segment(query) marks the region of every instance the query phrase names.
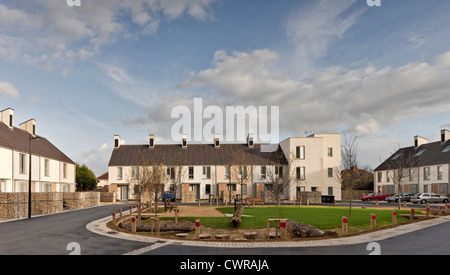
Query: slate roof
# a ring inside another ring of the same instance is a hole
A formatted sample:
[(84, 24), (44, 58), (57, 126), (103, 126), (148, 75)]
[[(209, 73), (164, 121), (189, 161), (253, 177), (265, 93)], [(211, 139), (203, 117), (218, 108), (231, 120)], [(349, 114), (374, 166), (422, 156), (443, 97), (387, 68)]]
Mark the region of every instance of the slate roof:
[[(450, 151), (443, 152), (450, 144), (450, 139), (448, 141), (444, 143), (440, 141), (432, 143), (424, 144), (417, 148), (413, 146), (411, 147), (401, 148), (380, 165), (373, 171), (377, 171), (390, 170), (395, 169), (395, 160), (393, 160), (397, 155), (402, 153), (406, 156), (413, 155), (415, 159), (411, 168), (415, 167), (432, 166), (442, 164), (450, 164)], [(426, 150), (419, 156), (414, 156), (418, 153), (423, 150)]]
[[(12, 129), (2, 122), (0, 122), (0, 147), (6, 148), (21, 152), (28, 154), (29, 152), (29, 142), (30, 134), (26, 131), (19, 128), (13, 127)], [(41, 156), (47, 158), (52, 159), (71, 164), (75, 164), (74, 162), (44, 137), (36, 136), (39, 138), (32, 141), (32, 154), (34, 155)]]
[[(118, 148), (113, 150), (109, 164), (109, 166), (136, 166), (140, 155), (150, 162), (149, 165), (157, 165), (158, 159), (160, 160), (160, 163), (166, 166), (211, 166), (218, 165), (222, 166), (229, 165), (269, 165), (269, 161), (281, 165), (285, 165), (288, 163), (280, 147), (278, 147), (278, 151), (270, 153), (266, 152), (261, 152), (261, 144), (255, 144), (253, 148), (249, 148), (246, 144), (221, 144), (219, 148), (215, 148), (212, 144), (189, 144), (187, 148), (183, 148), (179, 145), (174, 144), (172, 145), (157, 145), (151, 150), (148, 145), (122, 145)], [(247, 163), (238, 163), (238, 159), (245, 159)]]

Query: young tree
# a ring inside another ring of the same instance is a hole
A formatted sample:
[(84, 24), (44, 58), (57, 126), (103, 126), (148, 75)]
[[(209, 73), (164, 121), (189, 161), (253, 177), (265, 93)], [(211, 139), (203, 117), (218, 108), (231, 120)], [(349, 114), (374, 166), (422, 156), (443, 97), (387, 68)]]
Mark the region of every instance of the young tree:
[(279, 211), (278, 207), (281, 201), (290, 190), (291, 186), (295, 186), (290, 182), (294, 182), (296, 170), (294, 164), (295, 157), (294, 152), (291, 152), (291, 156), (289, 161), (285, 164), (281, 164), (285, 158), (282, 152), (275, 152), (272, 159), (268, 159), (266, 171), (266, 188), (265, 193), (269, 195), (276, 203), (276, 218), (279, 218)]
[(245, 187), (249, 181), (250, 183), (252, 178), (253, 172), (251, 166), (248, 166), (249, 162), (249, 158), (247, 154), (243, 153), (241, 153), (233, 152), (232, 157), (234, 166), (233, 164), (230, 168), (230, 180), (240, 186), (241, 196), (241, 200), (243, 199), (243, 195), (244, 185)]
[(175, 166), (167, 167), (167, 179), (170, 184), (171, 184), (174, 194), (176, 200), (178, 192), (182, 188), (182, 184), (186, 182), (187, 181), (189, 176), (188, 173), (188, 169), (181, 164), (183, 164), (181, 160), (181, 154), (178, 152), (171, 156), (171, 157)]
[(167, 182), (167, 176), (166, 178), (167, 173), (166, 168), (161, 161), (161, 157), (155, 157), (151, 166), (149, 170), (149, 179), (148, 190), (150, 198), (154, 197), (153, 198), (155, 205), (154, 212), (156, 218), (158, 209), (158, 203), (161, 198), (162, 192), (164, 191), (166, 180)]
[(93, 171), (91, 170), (85, 165), (80, 166), (78, 163), (76, 166), (76, 173), (77, 191), (91, 191), (96, 189), (97, 185), (97, 179)]
[(131, 168), (131, 171), (127, 174), (126, 179), (132, 189), (133, 188), (135, 194), (137, 194), (138, 198), (139, 206), (142, 202), (142, 197), (144, 193), (149, 187), (150, 178), (149, 161), (145, 157), (143, 151), (139, 151), (136, 166)]
[(398, 205), (398, 209), (402, 208), (401, 207), (401, 196), (403, 189), (402, 184), (406, 178), (408, 178), (415, 173), (417, 165), (416, 161), (415, 152), (410, 151), (403, 149), (398, 149), (396, 153), (389, 159), (385, 162), (387, 170), (392, 172), (389, 176), (392, 181), (397, 188), (399, 195)]

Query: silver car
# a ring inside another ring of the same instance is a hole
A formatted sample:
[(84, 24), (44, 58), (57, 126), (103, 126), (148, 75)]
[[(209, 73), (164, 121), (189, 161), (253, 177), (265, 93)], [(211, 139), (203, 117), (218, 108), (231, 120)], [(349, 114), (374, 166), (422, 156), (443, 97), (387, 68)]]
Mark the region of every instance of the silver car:
[(447, 203), (449, 202), (449, 198), (444, 196), (441, 196), (437, 194), (433, 193), (421, 193), (414, 195), (411, 200), (414, 204), (421, 203), (421, 204), (432, 203)]

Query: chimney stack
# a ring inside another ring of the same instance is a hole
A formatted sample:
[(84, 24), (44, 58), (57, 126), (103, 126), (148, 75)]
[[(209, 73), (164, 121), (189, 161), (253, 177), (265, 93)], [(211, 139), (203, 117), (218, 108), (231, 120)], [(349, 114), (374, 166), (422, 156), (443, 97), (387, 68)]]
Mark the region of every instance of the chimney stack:
[(187, 135), (183, 135), (182, 138), (182, 148), (187, 148)]
[(449, 131), (445, 129), (443, 130), (441, 130), (441, 142), (444, 143), (448, 141), (449, 139), (450, 141), (450, 131)]
[(0, 121), (6, 124), (8, 127), (13, 128), (14, 116), (14, 110), (11, 108), (7, 108), (7, 109), (0, 111)]
[(249, 133), (248, 136), (247, 140), (248, 146), (249, 148), (253, 148), (254, 146), (254, 142), (253, 133)]
[(220, 135), (218, 134), (216, 134), (214, 138), (214, 146), (215, 148), (219, 148), (220, 146)]
[(154, 134), (150, 134), (149, 137), (149, 148), (153, 149), (155, 146), (155, 136)]
[(114, 149), (116, 149), (120, 148), (121, 142), (120, 136), (119, 135), (115, 135), (114, 138)]
[(428, 143), (428, 139), (418, 136), (415, 136), (415, 141), (414, 145), (415, 149), (419, 148), (420, 146)]
[(31, 119), (19, 125), (22, 130), (26, 131), (30, 134), (34, 136), (36, 136), (36, 121), (35, 119)]

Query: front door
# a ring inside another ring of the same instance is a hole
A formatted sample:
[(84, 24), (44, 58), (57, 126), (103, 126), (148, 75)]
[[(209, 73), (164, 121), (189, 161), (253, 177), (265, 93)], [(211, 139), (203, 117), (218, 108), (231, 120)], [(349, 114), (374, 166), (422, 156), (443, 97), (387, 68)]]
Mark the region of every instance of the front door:
[(128, 200), (128, 186), (124, 185), (123, 186), (119, 186), (119, 199), (120, 201), (124, 201)]

